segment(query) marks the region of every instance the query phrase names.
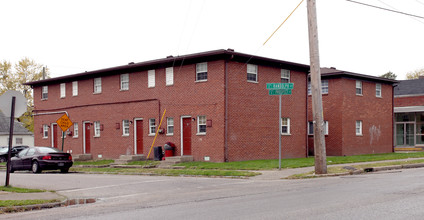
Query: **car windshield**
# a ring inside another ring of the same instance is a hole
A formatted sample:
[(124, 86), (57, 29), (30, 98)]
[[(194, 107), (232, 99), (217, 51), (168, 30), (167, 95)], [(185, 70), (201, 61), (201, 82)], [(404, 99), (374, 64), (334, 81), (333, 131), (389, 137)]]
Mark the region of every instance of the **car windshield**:
[(63, 152), (55, 148), (45, 147), (38, 147), (38, 151), (41, 153), (48, 153)]

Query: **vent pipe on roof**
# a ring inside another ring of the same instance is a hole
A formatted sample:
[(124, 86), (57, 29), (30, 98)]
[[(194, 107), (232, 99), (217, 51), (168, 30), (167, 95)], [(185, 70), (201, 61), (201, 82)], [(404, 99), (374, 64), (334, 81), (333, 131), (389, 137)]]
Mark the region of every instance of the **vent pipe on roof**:
[(43, 66), (42, 79), (45, 80), (46, 76), (45, 66), (44, 68)]
[(135, 62), (132, 62), (128, 63), (128, 65), (133, 65), (134, 63)]
[(234, 49), (228, 48), (227, 51), (234, 52)]
[(336, 68), (334, 67), (330, 67), (330, 69), (332, 69), (336, 70)]
[(173, 58), (173, 55), (170, 55), (165, 58)]

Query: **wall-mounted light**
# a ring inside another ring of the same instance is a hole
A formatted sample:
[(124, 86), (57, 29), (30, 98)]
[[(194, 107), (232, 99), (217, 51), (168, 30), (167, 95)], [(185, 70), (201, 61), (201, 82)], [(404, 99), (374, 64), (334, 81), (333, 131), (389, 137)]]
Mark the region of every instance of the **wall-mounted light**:
[(196, 121), (196, 118), (194, 117), (193, 116), (192, 121)]

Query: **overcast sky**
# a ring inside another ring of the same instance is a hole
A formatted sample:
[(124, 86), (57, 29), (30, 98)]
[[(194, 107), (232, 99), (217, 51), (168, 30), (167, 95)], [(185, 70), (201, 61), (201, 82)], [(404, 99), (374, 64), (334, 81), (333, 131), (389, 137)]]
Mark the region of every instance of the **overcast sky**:
[[(300, 0), (163, 0), (147, 1), (137, 0), (74, 0), (70, 1), (50, 0), (0, 0), (1, 41), (0, 60), (6, 60), (14, 63), (26, 56), (49, 67), (52, 78), (87, 71), (124, 65), (130, 62), (140, 62), (149, 60), (212, 50), (232, 48), (237, 52), (245, 53), (305, 64), (309, 64), (308, 34), (306, 0), (265, 46), (264, 42), (298, 4)], [(390, 71), (398, 75), (398, 79), (405, 79), (406, 73), (418, 69), (424, 68), (424, 20), (365, 6), (342, 0), (317, 0), (318, 27), (321, 67), (331, 67), (352, 72), (378, 76)], [(424, 0), (357, 0), (357, 1), (424, 17)]]

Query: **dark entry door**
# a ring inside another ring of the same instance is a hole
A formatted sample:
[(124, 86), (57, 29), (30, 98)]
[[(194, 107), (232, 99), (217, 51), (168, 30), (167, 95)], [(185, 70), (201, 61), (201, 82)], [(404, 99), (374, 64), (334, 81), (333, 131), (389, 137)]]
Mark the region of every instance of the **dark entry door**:
[(137, 148), (135, 154), (143, 154), (143, 121), (141, 120), (136, 120), (136, 144)]
[(84, 126), (85, 134), (85, 138), (84, 136), (85, 140), (84, 140), (85, 142), (85, 152), (83, 153), (88, 154), (92, 153), (91, 152), (90, 139), (90, 131), (91, 127), (90, 123), (86, 123), (84, 124), (85, 128)]
[(53, 124), (53, 130), (52, 128), (53, 136), (52, 134), (53, 142), (52, 140), (53, 146), (51, 147), (58, 148), (58, 128), (57, 124)]
[(191, 118), (183, 118), (183, 155), (191, 155)]

